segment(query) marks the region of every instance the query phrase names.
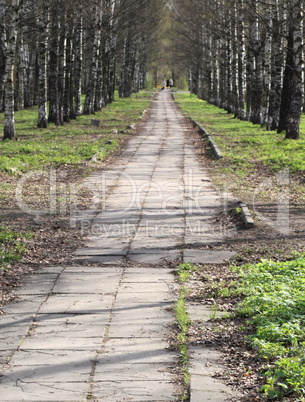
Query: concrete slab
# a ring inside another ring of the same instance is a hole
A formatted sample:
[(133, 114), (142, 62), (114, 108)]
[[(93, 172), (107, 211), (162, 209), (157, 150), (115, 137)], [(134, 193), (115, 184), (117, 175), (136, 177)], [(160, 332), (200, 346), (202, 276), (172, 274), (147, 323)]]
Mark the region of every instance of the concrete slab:
[(54, 315), (50, 314), (46, 315), (38, 315), (36, 318), (31, 331), (32, 336), (43, 336), (48, 335), (54, 338), (59, 337), (77, 338), (82, 337), (86, 338), (89, 337), (100, 337), (104, 335), (105, 327), (109, 321), (109, 312), (103, 314), (73, 315), (69, 316), (61, 315)]
[(54, 281), (46, 280), (36, 281), (38, 280), (33, 280), (33, 282), (25, 284), (24, 286), (16, 290), (15, 293), (17, 296), (24, 295), (45, 295), (50, 293), (51, 292), (54, 285)]
[(125, 261), (125, 257), (123, 256), (110, 256), (106, 255), (104, 256), (100, 256), (90, 257), (83, 259), (82, 260), (83, 263), (87, 262), (90, 263), (97, 263), (103, 265), (110, 265), (110, 266), (115, 264), (118, 265), (123, 265), (121, 264)]
[(140, 293), (152, 293), (150, 292), (157, 293), (164, 293), (173, 292), (178, 289), (178, 285), (174, 284), (164, 283), (166, 282), (154, 283), (148, 283), (144, 282), (140, 283), (136, 282), (133, 283), (129, 282), (127, 283), (123, 283), (121, 284), (119, 292), (122, 293), (133, 293), (133, 294), (137, 292)]
[[(9, 361), (15, 350), (15, 348), (11, 349), (7, 348), (8, 349), (2, 350), (0, 352), (0, 365), (6, 365)], [(1, 391), (1, 387), (0, 385), (0, 389)]]
[(65, 315), (74, 314), (99, 314), (108, 312), (112, 305), (113, 301), (113, 297), (106, 295), (96, 295), (93, 297), (90, 295), (84, 295), (81, 297), (78, 295), (71, 296), (59, 295), (54, 295), (50, 296), (40, 309), (40, 314), (55, 314), (60, 313)]
[(7, 315), (4, 315), (0, 316), (0, 336), (5, 333), (6, 333), (7, 336), (16, 334), (17, 333), (22, 333), (27, 330), (27, 329), (31, 324), (33, 320), (33, 315), (31, 314), (11, 314)]
[(104, 335), (104, 331), (101, 331), (100, 336), (94, 337), (82, 337), (79, 333), (75, 332), (68, 335), (56, 336), (56, 337), (45, 334), (46, 335), (41, 334), (37, 335), (29, 336), (22, 342), (21, 346), (22, 350), (38, 350), (42, 351), (44, 350), (49, 351), (56, 350), (69, 351), (73, 351), (90, 350), (96, 350), (100, 349), (102, 343), (102, 339)]
[(14, 402), (18, 401), (40, 402), (45, 401), (49, 402), (74, 401), (82, 401), (86, 400), (88, 384), (85, 382), (76, 382), (76, 381), (69, 383), (65, 382), (56, 384), (44, 383), (40, 383), (20, 381), (16, 382), (11, 381), (11, 382), (0, 385), (1, 394), (6, 396), (1, 402)]
[(230, 397), (238, 397), (236, 393), (225, 387), (225, 385), (217, 382), (213, 382), (210, 377), (203, 378), (200, 376), (193, 375), (191, 378), (192, 379), (191, 383), (190, 396), (190, 402), (204, 402), (208, 401), (213, 402), (222, 402), (226, 401)]
[(183, 251), (183, 258), (184, 262), (189, 262), (195, 264), (222, 264), (227, 261), (233, 256), (237, 254), (235, 252), (227, 251), (215, 251), (191, 249), (187, 249)]
[(131, 362), (129, 361), (140, 363), (155, 363), (160, 362), (167, 363), (177, 361), (176, 353), (169, 351), (169, 343), (161, 339), (135, 338), (112, 338), (107, 341), (105, 348), (105, 352), (113, 357), (118, 356), (122, 362)]
[(114, 381), (149, 381), (171, 381), (172, 376), (169, 372), (168, 368), (168, 364), (164, 364), (160, 363), (156, 364), (137, 364), (139, 363), (133, 364), (127, 363), (121, 364), (114, 361), (112, 363), (110, 358), (107, 362), (107, 365), (101, 358), (101, 361), (97, 363), (96, 367), (95, 376), (95, 382)]
[(219, 401), (224, 402), (226, 398), (234, 396), (237, 397), (239, 394), (234, 391), (219, 380), (213, 377), (214, 374), (223, 370), (223, 367), (221, 363), (221, 354), (214, 350), (204, 347), (190, 347), (190, 376), (191, 380), (190, 384), (191, 394), (190, 401), (195, 402), (210, 401), (215, 402)]
[(98, 294), (113, 293), (118, 286), (121, 274), (109, 274), (103, 273), (82, 275), (71, 273), (63, 273), (58, 280), (54, 286), (53, 293), (70, 294)]
[(211, 312), (212, 312), (211, 308), (206, 306), (202, 305), (188, 303), (187, 306), (187, 310), (188, 314), (191, 319), (191, 320), (208, 321), (211, 317)]
[(72, 273), (76, 273), (80, 275), (95, 274), (101, 273), (102, 274), (119, 274), (121, 275), (124, 269), (115, 266), (111, 267), (91, 266), (69, 266), (65, 268), (64, 273), (67, 274)]
[(18, 347), (21, 343), (24, 335), (13, 335), (15, 336), (5, 337), (1, 337), (0, 340), (0, 356), (4, 355), (3, 354), (2, 352), (4, 352), (7, 350), (11, 350), (13, 351), (18, 348)]
[(162, 270), (156, 273), (155, 274), (148, 271), (144, 269), (141, 269), (141, 272), (133, 272), (135, 273), (129, 272), (125, 272), (123, 278), (123, 283), (138, 283), (141, 287), (141, 283), (154, 284), (161, 283), (165, 283), (171, 285), (172, 285), (173, 281), (173, 273), (168, 274), (167, 272), (163, 273)]
[(47, 382), (50, 380), (56, 382), (70, 382), (75, 381), (77, 375), (81, 376), (80, 381), (86, 381), (90, 372), (92, 364), (92, 360), (95, 359), (96, 351), (85, 350), (79, 351), (75, 350), (72, 354), (70, 351), (60, 350), (43, 349), (41, 350), (18, 350), (13, 356), (10, 362), (8, 370), (5, 373), (5, 377), (13, 380), (18, 378), (21, 379), (29, 379)]
[(25, 281), (23, 283), (24, 285), (35, 282), (50, 281), (55, 281), (60, 273), (65, 269), (61, 267), (61, 271), (57, 273), (48, 273), (41, 269), (27, 276)]
[(124, 292), (124, 293), (120, 292), (117, 296), (116, 301), (117, 305), (127, 305), (131, 303), (134, 304), (150, 304), (157, 303), (154, 305), (160, 305), (161, 303), (168, 302), (173, 302), (175, 299), (175, 295), (171, 292), (166, 293), (161, 293), (161, 294), (156, 292), (144, 293), (136, 293), (136, 294)]
[(35, 313), (39, 308), (45, 300), (45, 296), (35, 295), (31, 296), (24, 295), (20, 296), (18, 302), (15, 302), (5, 306), (1, 309), (3, 310), (5, 314), (9, 314), (14, 315), (19, 314), (24, 316), (25, 315), (35, 314)]
[(165, 316), (172, 317), (172, 313), (167, 311), (173, 306), (173, 302), (162, 302), (154, 300), (153, 302), (149, 303), (132, 304), (131, 302), (127, 302), (122, 305), (117, 305), (114, 310), (112, 316), (112, 323), (121, 323), (125, 325), (130, 324), (149, 322), (149, 320), (158, 319)]
[(128, 255), (128, 259), (132, 261), (135, 261), (139, 263), (148, 264), (159, 264), (163, 263), (167, 261), (177, 261), (181, 259), (181, 254), (180, 250), (174, 250), (164, 251), (157, 253), (151, 253), (148, 248), (148, 250), (144, 252), (138, 252), (138, 250), (130, 252)]
[(124, 325), (117, 316), (114, 324), (114, 321), (110, 326), (108, 333), (109, 338), (154, 338), (159, 339), (161, 334), (171, 331), (172, 322), (172, 318), (166, 318), (162, 317), (153, 319), (149, 317), (149, 318), (138, 320), (133, 320), (131, 323), (126, 316)]
[(93, 247), (91, 248), (85, 248), (76, 250), (74, 253), (75, 256), (125, 256), (127, 255), (127, 251), (121, 250), (115, 251), (117, 250), (105, 250), (98, 247)]
[(119, 388), (117, 382), (113, 381), (114, 382), (95, 382), (93, 388), (93, 396), (99, 400), (107, 400), (107, 402), (128, 401), (141, 402), (148, 401), (152, 402), (155, 401), (157, 402), (173, 400), (173, 397), (175, 390), (173, 383), (164, 381), (119, 381)]
[(55, 266), (53, 267), (44, 267), (35, 272), (36, 273), (32, 275), (47, 274), (57, 274), (61, 273), (64, 269), (64, 267), (60, 266)]
[(136, 250), (155, 249), (161, 249), (165, 250), (169, 249), (173, 249), (181, 245), (182, 239), (180, 236), (176, 238), (172, 237), (156, 237), (152, 235), (150, 236), (140, 235), (135, 238), (131, 244), (131, 249), (132, 251)]

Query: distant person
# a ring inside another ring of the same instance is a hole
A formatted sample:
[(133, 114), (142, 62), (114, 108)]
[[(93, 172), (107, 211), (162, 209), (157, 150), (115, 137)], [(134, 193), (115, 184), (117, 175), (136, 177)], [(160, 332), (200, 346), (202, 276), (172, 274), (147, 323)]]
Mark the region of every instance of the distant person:
[(169, 87), (172, 88), (174, 84), (172, 77), (169, 81)]
[(166, 82), (164, 79), (161, 83), (161, 90), (164, 90), (166, 86)]
[(170, 86), (170, 82), (169, 78), (166, 82), (166, 87), (169, 88)]

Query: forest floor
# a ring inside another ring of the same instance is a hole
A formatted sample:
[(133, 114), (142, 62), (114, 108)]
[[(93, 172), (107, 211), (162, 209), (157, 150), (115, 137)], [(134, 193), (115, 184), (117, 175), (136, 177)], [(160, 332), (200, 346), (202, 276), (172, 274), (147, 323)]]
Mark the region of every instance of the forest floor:
[[(229, 268), (230, 264), (239, 266), (249, 263), (253, 264), (267, 258), (277, 262), (294, 258), (296, 252), (305, 253), (305, 237), (304, 218), (305, 206), (302, 201), (304, 192), (304, 179), (302, 174), (290, 174), (289, 183), (285, 182), (282, 189), (283, 199), (275, 201), (279, 192), (279, 185), (271, 185), (277, 182), (278, 178), (263, 166), (257, 165), (257, 171), (243, 180), (250, 180), (258, 186), (263, 182), (262, 189), (257, 200), (253, 200), (253, 191), (231, 192), (233, 197), (239, 198), (251, 208), (255, 222), (255, 228), (245, 229), (239, 212), (233, 204), (228, 201), (227, 208), (219, 219), (224, 230), (227, 234), (225, 243), (219, 246), (205, 246), (211, 250), (230, 250), (236, 253), (229, 263), (205, 265), (204, 270), (195, 270), (188, 284), (190, 291), (188, 301), (210, 305), (216, 304), (226, 311), (233, 311), (239, 299), (233, 297), (229, 298), (214, 297), (211, 291), (211, 283), (208, 278), (212, 278), (213, 282), (229, 282), (236, 277)], [(20, 210), (16, 202), (15, 189), (18, 185), (18, 178), (1, 173), (1, 182), (7, 184), (8, 192), (5, 197), (0, 197), (0, 217), (3, 227), (8, 227), (17, 234), (13, 242), (12, 247), (19, 241), (26, 244), (26, 251), (22, 251), (22, 257), (17, 261), (12, 260), (0, 272), (0, 307), (16, 299), (14, 292), (22, 283), (26, 274), (44, 266), (68, 265), (74, 263), (73, 251), (82, 246), (84, 240), (80, 228), (71, 228), (70, 219), (63, 206), (61, 213), (52, 216), (44, 215), (34, 217)], [(227, 384), (243, 392), (244, 396), (240, 401), (261, 401), (267, 398), (257, 391), (264, 381), (261, 371), (265, 364), (243, 339), (250, 332), (249, 328), (240, 329), (246, 324), (241, 318), (227, 320), (225, 331), (214, 331), (210, 329), (224, 325), (216, 318), (211, 321), (211, 327), (203, 330), (200, 324), (192, 323), (189, 330), (189, 344), (203, 344), (211, 346), (221, 351), (226, 369), (225, 374), (218, 374)], [(61, 177), (60, 184), (62, 188), (69, 183), (76, 183), (80, 177), (84, 177), (93, 171), (100, 171), (115, 165), (124, 147), (123, 141), (121, 148), (115, 151), (104, 161), (92, 162), (76, 165), (68, 164), (57, 170), (57, 177)], [(198, 158), (209, 171), (212, 178), (217, 165), (217, 174), (213, 177), (219, 186), (221, 176), (223, 179), (223, 188), (228, 189), (239, 187), (233, 177), (227, 176), (219, 170), (219, 163), (211, 155), (206, 143), (195, 130), (192, 135), (192, 141), (197, 150)], [(44, 209), (49, 198), (40, 196), (47, 193), (48, 181), (44, 176), (36, 178), (28, 194), (23, 195), (29, 200), (28, 204), (38, 209)], [(77, 204), (78, 211), (86, 208), (91, 201), (91, 194), (84, 192), (78, 195)], [(290, 182), (293, 186), (293, 193), (286, 191)], [(286, 397), (286, 401), (295, 401), (298, 399)], [(220, 188), (222, 195), (224, 190)]]

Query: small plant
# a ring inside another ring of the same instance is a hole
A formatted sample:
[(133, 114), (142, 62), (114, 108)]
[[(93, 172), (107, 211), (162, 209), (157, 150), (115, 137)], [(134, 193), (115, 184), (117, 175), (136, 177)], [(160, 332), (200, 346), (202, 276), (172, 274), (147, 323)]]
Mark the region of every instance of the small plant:
[(0, 267), (5, 270), (9, 263), (14, 261), (18, 261), (21, 257), (27, 250), (26, 249), (25, 240), (29, 238), (31, 235), (30, 233), (24, 234), (18, 233), (7, 227), (1, 225), (0, 230)]
[(179, 265), (178, 270), (179, 281), (182, 283), (186, 282), (191, 274), (191, 273), (196, 271), (196, 267), (193, 264), (189, 263), (183, 263)]
[(242, 209), (240, 207), (236, 207), (238, 208), (235, 208), (235, 213), (237, 216), (241, 216), (242, 214)]
[(215, 304), (211, 306), (210, 313), (210, 319), (216, 319), (219, 311), (218, 306)]

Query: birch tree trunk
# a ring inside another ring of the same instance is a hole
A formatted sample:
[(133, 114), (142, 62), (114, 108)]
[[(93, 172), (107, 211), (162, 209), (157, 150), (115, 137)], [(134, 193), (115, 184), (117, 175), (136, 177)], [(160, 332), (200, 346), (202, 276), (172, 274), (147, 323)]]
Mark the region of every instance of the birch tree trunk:
[(4, 5), (3, 3), (0, 3), (0, 17), (1, 15), (0, 22), (0, 113), (4, 113), (4, 89), (5, 67), (5, 61), (6, 63), (5, 51), (7, 43), (7, 30), (5, 29), (4, 16), (5, 12)]
[(66, 57), (67, 53), (67, 30), (69, 29), (67, 25), (67, 21), (66, 10), (64, 9), (60, 12), (59, 35), (58, 60), (58, 85), (59, 107), (59, 116), (60, 124), (63, 125), (65, 119), (64, 114), (64, 102), (65, 90), (67, 67)]
[(26, 76), (25, 59), (25, 49), (23, 31), (24, 30), (20, 29), (19, 34), (17, 38), (17, 45), (18, 51), (16, 55), (15, 68), (16, 69), (15, 76), (15, 89), (14, 87), (15, 93), (15, 111), (22, 110), (24, 109), (25, 91), (25, 80)]
[(260, 35), (258, 13), (258, 0), (250, 0), (251, 8), (249, 36), (249, 66), (248, 89), (250, 97), (248, 99), (250, 110), (248, 108), (248, 116), (250, 121), (255, 124), (262, 124), (261, 107), (262, 83), (262, 47)]
[(54, 0), (52, 5), (51, 16), (51, 37), (50, 46), (49, 69), (49, 111), (48, 122), (52, 122), (56, 125), (60, 125), (63, 123), (60, 119), (60, 106), (59, 83), (59, 31), (60, 27), (59, 10), (60, 5), (58, 0)]
[(238, 30), (237, 23), (238, 21), (237, 2), (234, 0), (232, 4), (232, 10), (230, 10), (231, 16), (230, 21), (231, 19), (231, 32), (232, 42), (231, 46), (232, 50), (232, 110), (236, 118), (239, 113), (239, 79), (238, 56)]
[(245, 59), (245, 32), (244, 9), (244, 0), (238, 0), (238, 28), (237, 37), (238, 59), (238, 110), (237, 117), (242, 120), (246, 119), (245, 118), (245, 80), (246, 76)]
[(88, 79), (89, 80), (88, 84), (83, 113), (87, 115), (94, 113), (95, 109), (96, 88), (98, 75), (98, 66), (100, 54), (101, 27), (102, 5), (101, 1), (98, 0), (95, 5), (95, 26), (93, 43), (92, 50), (91, 62), (90, 71)]
[(281, 98), (284, 57), (283, 42), (283, 34), (281, 30), (281, 24), (279, 18), (279, 7), (278, 0), (272, 0), (272, 36), (272, 56), (271, 79), (271, 83), (269, 101), (269, 106), (267, 124), (267, 130), (276, 130), (279, 126), (280, 113), (281, 103)]
[(272, 12), (274, 11), (271, 4), (265, 5), (265, 9), (264, 16), (265, 14), (264, 25), (264, 39), (263, 58), (263, 62), (262, 66), (263, 70), (262, 77), (262, 98), (261, 105), (262, 123), (267, 125), (268, 123), (269, 98), (270, 94), (271, 80), (271, 66), (272, 44)]
[(38, 19), (39, 35), (39, 49), (38, 59), (39, 73), (38, 96), (38, 119), (37, 128), (47, 128), (47, 103), (48, 87), (47, 70), (48, 50), (48, 46), (50, 30), (50, 23), (49, 2), (44, 0), (43, 7), (45, 12), (41, 12), (40, 19)]
[[(287, 59), (282, 96), (283, 103), (286, 103), (287, 113), (284, 119), (282, 115), (284, 126), (283, 128), (286, 132), (286, 139), (299, 139), (299, 128), (303, 105), (303, 82), (302, 78), (303, 62), (302, 58), (303, 50), (303, 0), (293, 0), (290, 4), (289, 30), (288, 39)], [(287, 97), (288, 102), (284, 101)], [(285, 113), (284, 108), (281, 112)]]
[(74, 25), (72, 20), (71, 23), (68, 27), (67, 31), (66, 46), (66, 61), (65, 80), (64, 84), (63, 105), (63, 118), (65, 122), (69, 122), (76, 117), (75, 115), (73, 103), (73, 88), (74, 90), (73, 81), (73, 67), (74, 61), (73, 46), (73, 33)]
[(75, 57), (74, 66), (75, 85), (74, 83), (75, 89), (75, 108), (74, 106), (75, 115), (78, 116), (82, 114), (82, 99), (81, 101), (82, 93), (82, 78), (83, 56), (83, 11), (82, 0), (79, 0), (79, 5), (76, 11), (76, 18), (75, 41)]
[(4, 84), (5, 91), (5, 95), (4, 120), (4, 133), (3, 140), (9, 139), (12, 140), (17, 140), (15, 129), (14, 112), (14, 67), (16, 52), (16, 40), (17, 42), (18, 25), (19, 9), (21, 2), (19, 5), (19, 0), (12, 0), (9, 7), (7, 28), (8, 32), (7, 39), (7, 44), (5, 54), (6, 60)]

